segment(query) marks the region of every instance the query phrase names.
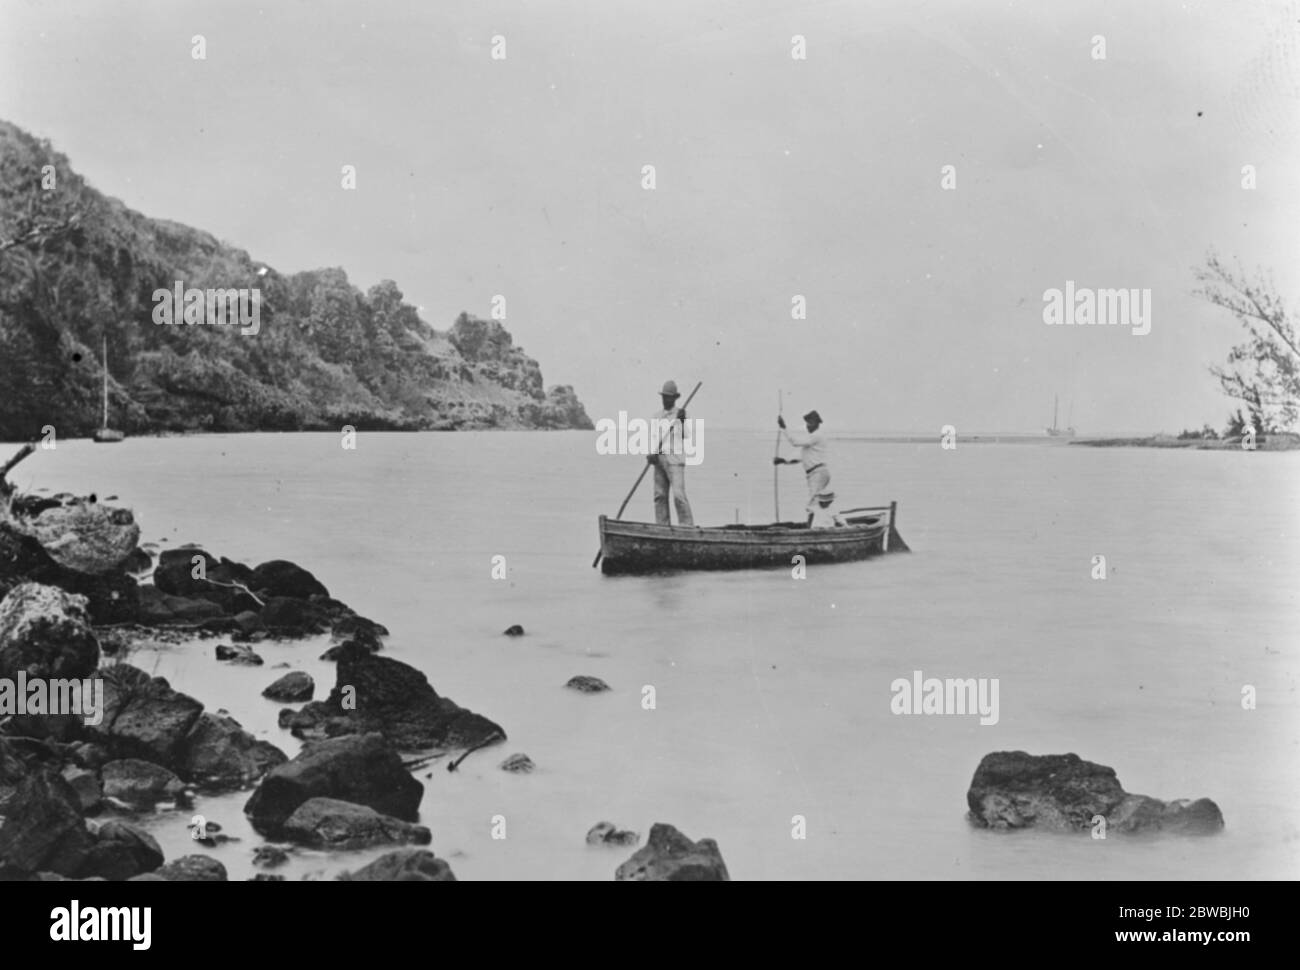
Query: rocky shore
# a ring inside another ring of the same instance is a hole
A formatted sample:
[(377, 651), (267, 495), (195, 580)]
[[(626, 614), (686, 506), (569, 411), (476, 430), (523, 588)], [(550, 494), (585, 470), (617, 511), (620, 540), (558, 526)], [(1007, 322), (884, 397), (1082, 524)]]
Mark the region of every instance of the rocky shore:
[[(154, 552), (142, 546), (132, 512), (89, 497), (15, 495), (0, 474), (0, 692), (7, 682), (87, 684), (80, 697), (95, 710), (70, 713), (47, 704), (0, 710), (0, 878), (10, 880), (226, 880), (227, 868), (211, 850), (244, 852), (260, 881), (286, 878), (274, 871), (295, 853), (372, 852), (370, 861), (335, 878), (362, 881), (456, 881), (450, 862), (434, 854), (438, 834), (419, 818), (425, 787), (415, 774), (444, 756), (450, 771), (474, 751), (507, 741), (503, 725), (440, 694), (420, 670), (383, 654), (388, 629), (335, 597), (308, 569), (282, 558), (250, 566), (196, 545)], [(1112, 769), (1076, 756), (997, 752), (982, 758), (967, 793), (968, 818), (975, 827), (1004, 831), (1020, 829), (1121, 834), (1208, 835), (1224, 829), (1223, 815), (1210, 799), (1164, 801), (1124, 791)], [(327, 635), (331, 643), (322, 658), (335, 664), (334, 684), (317, 700), (317, 682), (303, 670), (270, 673), (259, 684), (261, 695), (284, 705), (277, 722), (296, 755), (250, 733), (230, 714), (182, 691), (130, 661), (141, 643), (158, 640), (207, 655), (210, 663), (257, 667), (289, 643)], [(618, 852), (609, 869), (619, 881), (727, 881), (731, 876), (714, 839), (694, 840), (666, 823), (653, 824), (643, 845), (640, 832), (600, 820), (585, 835), (588, 852)], [(194, 851), (168, 858), (143, 822), (161, 812), (189, 822)], [(240, 798), (254, 843), (229, 847), (239, 839), (199, 813), (204, 800)], [(579, 674), (563, 685), (577, 702), (612, 687), (597, 678)], [(538, 766), (518, 751), (497, 759), (500, 771), (526, 777)], [(522, 638), (524, 629), (514, 624), (504, 635)]]

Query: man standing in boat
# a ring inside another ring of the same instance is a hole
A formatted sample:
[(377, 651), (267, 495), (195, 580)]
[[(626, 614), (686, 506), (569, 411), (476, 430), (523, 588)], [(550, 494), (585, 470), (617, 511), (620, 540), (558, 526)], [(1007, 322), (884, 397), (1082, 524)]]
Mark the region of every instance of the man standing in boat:
[(773, 464), (802, 464), (805, 471), (807, 485), (809, 490), (809, 502), (807, 508), (810, 518), (819, 510), (817, 495), (829, 490), (830, 474), (826, 461), (828, 448), (825, 436), (820, 430), (822, 419), (817, 411), (813, 410), (804, 415), (806, 434), (792, 434), (786, 427), (783, 417), (778, 416), (778, 425), (791, 445), (800, 449), (800, 459), (782, 459), (778, 457), (773, 459)]
[(686, 410), (675, 406), (680, 395), (675, 382), (669, 379), (660, 391), (663, 408), (653, 416), (653, 426), (659, 433), (652, 437), (652, 449), (646, 460), (655, 467), (654, 484), (654, 505), (657, 525), (670, 525), (669, 494), (677, 511), (678, 526), (694, 526), (693, 515), (685, 491), (685, 450), (683, 436), (686, 431)]

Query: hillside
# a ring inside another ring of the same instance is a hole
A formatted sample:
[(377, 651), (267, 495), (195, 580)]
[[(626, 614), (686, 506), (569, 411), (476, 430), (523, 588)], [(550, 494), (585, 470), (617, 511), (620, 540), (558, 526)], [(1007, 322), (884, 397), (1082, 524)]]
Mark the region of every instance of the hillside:
[[(284, 274), (201, 230), (142, 215), (91, 188), (49, 144), (0, 120), (0, 440), (28, 440), (52, 424), (61, 437), (84, 436), (101, 423), (101, 340), (108, 340), (111, 424), (130, 433), (212, 431), (368, 429), (591, 428), (592, 424), (570, 386), (544, 389), (541, 371), (499, 323), (461, 314), (444, 333), (423, 322), (395, 283), (386, 279), (363, 294), (338, 267)], [(159, 325), (153, 321), (155, 290), (172, 290), (180, 280), (186, 288), (260, 290), (260, 330), (247, 336), (231, 326)]]

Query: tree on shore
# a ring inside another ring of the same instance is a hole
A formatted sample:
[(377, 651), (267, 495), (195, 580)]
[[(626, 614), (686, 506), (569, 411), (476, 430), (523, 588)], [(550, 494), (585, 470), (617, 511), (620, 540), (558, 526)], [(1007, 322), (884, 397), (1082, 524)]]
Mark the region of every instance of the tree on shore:
[(1239, 266), (1234, 271), (1226, 267), (1213, 251), (1195, 275), (1202, 285), (1196, 294), (1233, 314), (1250, 336), (1230, 349), (1225, 366), (1212, 366), (1209, 371), (1218, 379), (1225, 394), (1242, 402), (1253, 425), (1260, 434), (1289, 430), (1300, 417), (1300, 344), (1284, 303), (1271, 279), (1261, 274), (1251, 280)]

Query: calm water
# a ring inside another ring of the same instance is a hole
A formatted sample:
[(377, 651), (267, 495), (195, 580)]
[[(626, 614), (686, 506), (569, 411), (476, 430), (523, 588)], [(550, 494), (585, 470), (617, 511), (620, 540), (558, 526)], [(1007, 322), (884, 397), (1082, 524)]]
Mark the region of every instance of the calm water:
[[(421, 816), (460, 878), (609, 879), (629, 851), (586, 847), (585, 830), (602, 818), (644, 832), (657, 820), (718, 841), (733, 878), (1294, 878), (1300, 875), (1300, 714), (1297, 609), (1300, 455), (1036, 446), (839, 443), (833, 455), (834, 484), (844, 506), (899, 501), (899, 525), (914, 554), (813, 569), (799, 582), (786, 571), (605, 578), (592, 568), (598, 513), (612, 514), (641, 467), (639, 458), (597, 456), (592, 433), (362, 434), (356, 451), (341, 450), (338, 435), (264, 435), (131, 440), (113, 448), (69, 441), (29, 459), (12, 476), (21, 487), (115, 494), (135, 511), (146, 541), (195, 542), (239, 561), (291, 558), (312, 570), (338, 598), (390, 627), (389, 655), (420, 667), (439, 691), (503, 724), (509, 743), (471, 755), (456, 774), (431, 766)], [(1005, 749), (1077, 754), (1114, 767), (1127, 790), (1163, 798), (1212, 796), (1228, 821), (1221, 838), (1140, 840), (976, 832), (964, 820), (966, 787), (982, 754)], [(134, 660), (215, 708), (223, 707), (292, 754), (299, 745), (274, 723), (280, 706), (258, 696), (284, 660), (315, 675), (320, 698), (333, 683), (333, 666), (317, 661), (326, 640), (259, 647), (268, 667), (230, 668), (211, 659), (212, 643), (140, 653)], [(688, 470), (688, 489), (699, 524), (772, 520), (772, 436), (709, 431), (703, 465)], [(889, 683), (919, 668), (928, 676), (1000, 678), (1000, 720), (891, 715)], [(244, 794), (202, 800), (197, 809), (245, 841), (213, 850), (237, 879), (249, 875), (256, 838), (243, 822)], [(289, 877), (354, 868), (379, 852), (334, 857), (300, 852)], [(149, 820), (169, 857), (190, 850), (182, 815), (162, 812)], [(782, 513), (791, 518), (804, 501), (801, 471), (782, 468)], [(590, 697), (561, 688), (575, 673), (601, 676), (614, 690)], [(531, 776), (508, 776), (495, 765), (513, 751), (527, 752), (540, 767)], [(652, 518), (648, 480), (629, 507), (628, 518)], [(1109, 578), (1091, 580), (1092, 556), (1106, 555)], [(1257, 687), (1258, 709), (1241, 709), (1242, 685)], [(807, 818), (807, 839), (791, 839), (792, 816)], [(492, 580), (494, 555), (506, 556), (508, 579)], [(642, 686), (655, 686), (657, 709), (641, 709)], [(506, 839), (490, 837), (496, 815), (506, 819)], [(513, 622), (529, 631), (521, 640), (500, 635)]]

